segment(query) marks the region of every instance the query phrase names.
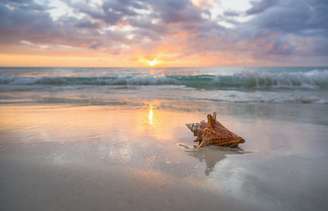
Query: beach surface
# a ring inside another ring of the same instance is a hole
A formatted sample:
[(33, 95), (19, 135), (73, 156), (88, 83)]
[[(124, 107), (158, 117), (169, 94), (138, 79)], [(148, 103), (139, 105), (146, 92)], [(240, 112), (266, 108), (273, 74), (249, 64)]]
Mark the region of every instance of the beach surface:
[[(37, 104), (21, 103), (1, 104), (0, 109), (0, 210), (198, 210), (312, 210), (323, 211), (328, 209), (326, 197), (328, 191), (327, 140), (328, 131), (327, 106), (320, 104), (295, 104), (291, 107), (284, 104), (261, 104), (225, 103), (201, 101), (192, 103), (186, 101), (150, 100), (139, 102), (135, 105), (82, 105), (61, 103)], [(216, 111), (219, 119), (225, 126), (246, 139), (240, 150), (233, 150), (216, 147), (207, 147), (197, 151), (192, 149), (193, 134), (185, 127), (185, 123), (196, 122), (205, 118), (206, 112)]]

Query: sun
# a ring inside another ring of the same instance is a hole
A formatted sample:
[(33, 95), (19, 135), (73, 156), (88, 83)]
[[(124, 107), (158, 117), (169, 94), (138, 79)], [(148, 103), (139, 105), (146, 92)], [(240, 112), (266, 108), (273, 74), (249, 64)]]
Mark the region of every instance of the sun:
[(153, 59), (146, 60), (146, 64), (151, 67), (157, 66), (160, 62), (157, 58), (153, 58)]
[(161, 60), (157, 57), (140, 57), (139, 59), (139, 63), (143, 64), (143, 65), (148, 67), (152, 67), (152, 68), (162, 64), (163, 61)]

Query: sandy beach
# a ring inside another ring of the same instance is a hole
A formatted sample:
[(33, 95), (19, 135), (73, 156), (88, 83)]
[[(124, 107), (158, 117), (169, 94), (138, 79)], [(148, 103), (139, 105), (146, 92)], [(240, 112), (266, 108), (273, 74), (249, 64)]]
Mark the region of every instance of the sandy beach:
[[(299, 105), (292, 108), (283, 105), (210, 103), (198, 102), (191, 107), (188, 103), (157, 101), (145, 101), (143, 106), (87, 106), (63, 104), (40, 105), (36, 104), (4, 104), (0, 106), (0, 170), (0, 210), (196, 210), (326, 210), (328, 206), (326, 200), (328, 169), (326, 164), (327, 154), (327, 118), (318, 116), (322, 113), (328, 113), (325, 105)], [(207, 147), (198, 151), (184, 148), (180, 145), (192, 146), (193, 136), (183, 124), (203, 119), (208, 110), (216, 110), (220, 121), (247, 140), (238, 151), (216, 147)]]

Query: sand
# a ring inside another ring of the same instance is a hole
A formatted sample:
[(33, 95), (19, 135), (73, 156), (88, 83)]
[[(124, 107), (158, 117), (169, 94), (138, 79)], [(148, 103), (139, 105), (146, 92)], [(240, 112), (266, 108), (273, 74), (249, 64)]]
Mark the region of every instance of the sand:
[[(327, 140), (328, 130), (327, 109), (324, 105), (297, 105), (293, 106), (257, 104), (201, 104), (197, 107), (184, 104), (156, 102), (147, 102), (141, 107), (117, 106), (89, 106), (58, 104), (44, 105), (32, 104), (16, 105), (4, 104), (0, 106), (0, 210), (253, 210), (328, 210), (328, 205), (326, 198), (328, 191)], [(191, 145), (193, 136), (183, 124), (197, 121), (205, 117), (206, 112), (214, 110), (218, 112), (218, 119), (230, 129), (246, 139), (240, 151), (209, 147), (196, 151), (184, 148), (179, 145)]]

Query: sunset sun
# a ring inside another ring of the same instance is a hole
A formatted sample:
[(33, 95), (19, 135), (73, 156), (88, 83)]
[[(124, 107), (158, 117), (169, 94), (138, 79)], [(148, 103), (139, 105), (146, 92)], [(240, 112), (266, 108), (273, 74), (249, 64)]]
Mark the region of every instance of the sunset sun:
[(151, 67), (157, 66), (160, 62), (157, 58), (153, 58), (153, 59), (146, 60), (146, 64)]

